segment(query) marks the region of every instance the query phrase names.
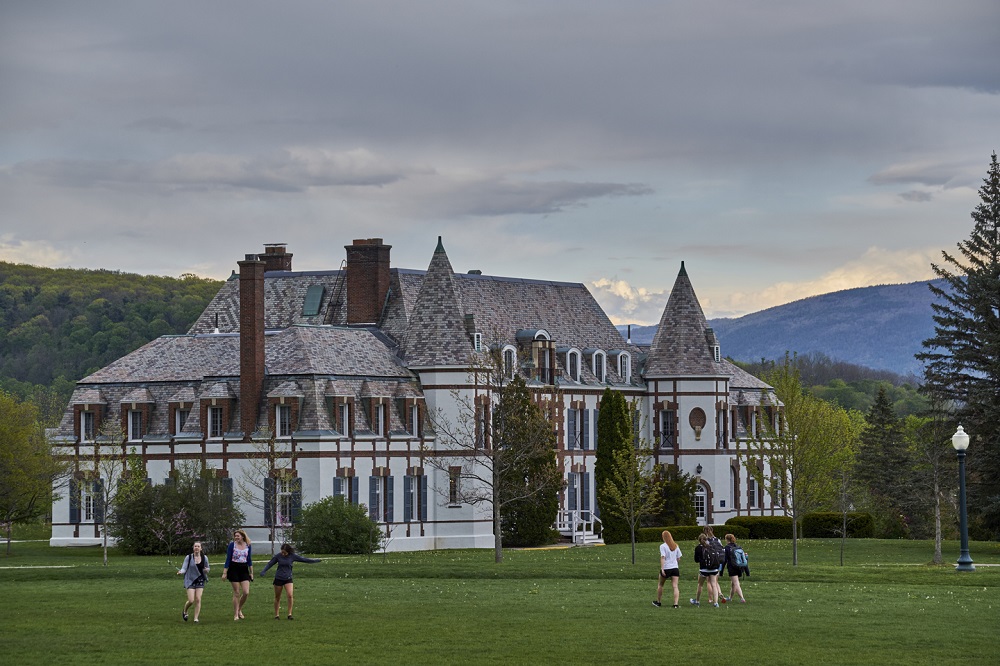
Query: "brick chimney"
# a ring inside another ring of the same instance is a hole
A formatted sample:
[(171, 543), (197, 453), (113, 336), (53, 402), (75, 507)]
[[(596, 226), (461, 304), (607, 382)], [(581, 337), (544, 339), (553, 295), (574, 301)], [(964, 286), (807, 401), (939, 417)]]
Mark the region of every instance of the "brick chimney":
[(285, 243), (264, 244), (265, 252), (257, 257), (265, 262), (265, 271), (292, 271), (292, 254), (287, 252)]
[(257, 419), (261, 397), (265, 368), (264, 343), (264, 274), (268, 262), (260, 259), (259, 255), (247, 254), (244, 261), (237, 262), (239, 266), (240, 316), (240, 391), (241, 419), (245, 442), (249, 441), (252, 435), (257, 429)]
[(352, 245), (344, 246), (347, 253), (346, 267), (347, 273), (347, 324), (373, 324), (378, 322), (389, 289), (390, 275), (390, 254), (391, 246), (383, 244), (381, 237), (371, 239), (355, 239)]

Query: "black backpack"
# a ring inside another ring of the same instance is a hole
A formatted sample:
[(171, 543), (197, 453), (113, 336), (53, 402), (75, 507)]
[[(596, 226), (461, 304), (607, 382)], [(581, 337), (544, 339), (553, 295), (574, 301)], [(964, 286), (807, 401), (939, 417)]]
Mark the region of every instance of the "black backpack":
[(701, 568), (705, 570), (714, 569), (719, 569), (722, 565), (725, 559), (725, 551), (721, 542), (718, 538), (712, 537), (702, 549)]

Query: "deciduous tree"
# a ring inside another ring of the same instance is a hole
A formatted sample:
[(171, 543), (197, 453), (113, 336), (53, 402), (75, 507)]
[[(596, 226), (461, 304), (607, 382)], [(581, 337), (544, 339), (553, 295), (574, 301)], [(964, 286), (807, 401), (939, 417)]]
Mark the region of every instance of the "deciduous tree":
[(54, 486), (59, 477), (65, 473), (66, 465), (54, 459), (38, 418), (38, 411), (32, 403), (21, 402), (8, 393), (0, 391), (0, 525), (5, 528), (8, 556), (10, 551), (12, 525), (34, 521), (47, 512), (51, 506)]

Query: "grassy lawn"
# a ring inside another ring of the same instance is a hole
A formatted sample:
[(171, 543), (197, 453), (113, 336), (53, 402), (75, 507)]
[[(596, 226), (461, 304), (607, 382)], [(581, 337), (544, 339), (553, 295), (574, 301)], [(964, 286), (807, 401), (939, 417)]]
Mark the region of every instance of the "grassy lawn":
[[(845, 567), (839, 566), (839, 541), (810, 540), (800, 543), (800, 565), (792, 568), (790, 541), (746, 541), (753, 574), (743, 585), (749, 604), (694, 608), (686, 603), (694, 591), (691, 544), (682, 543), (682, 609), (664, 607), (654, 608), (657, 544), (640, 544), (637, 565), (630, 564), (628, 546), (506, 552), (504, 565), (492, 564), (492, 551), (445, 551), (380, 555), (373, 558), (330, 556), (318, 565), (296, 565), (296, 621), (273, 620), (270, 573), (253, 584), (244, 622), (232, 622), (230, 585), (220, 580), (220, 556), (210, 553), (214, 574), (207, 588), (200, 626), (180, 619), (184, 590), (174, 570), (181, 558), (113, 556), (105, 569), (99, 548), (49, 548), (42, 542), (15, 543), (10, 557), (0, 558), (0, 581), (6, 600), (0, 611), (0, 660), (7, 664), (68, 662), (76, 664), (235, 663), (325, 664), (336, 663), (640, 663), (699, 659), (776, 664), (840, 664), (989, 663), (995, 659), (995, 635), (1000, 626), (1000, 565), (958, 575), (951, 566), (958, 553), (957, 543), (946, 543), (947, 566), (930, 567), (931, 543), (863, 540), (848, 542)], [(1000, 543), (972, 543), (971, 551), (976, 564), (1000, 564)], [(268, 558), (256, 553), (258, 572)]]

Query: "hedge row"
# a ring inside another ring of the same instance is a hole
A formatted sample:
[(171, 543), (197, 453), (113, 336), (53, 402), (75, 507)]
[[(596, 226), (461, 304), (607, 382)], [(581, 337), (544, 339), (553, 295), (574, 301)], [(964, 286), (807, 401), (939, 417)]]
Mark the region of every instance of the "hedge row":
[[(792, 518), (784, 516), (739, 516), (728, 519), (725, 524), (712, 526), (715, 535), (721, 539), (728, 533), (732, 533), (738, 539), (792, 539)], [(843, 520), (842, 514), (837, 512), (815, 512), (803, 516), (801, 538), (832, 538), (840, 536)], [(663, 529), (669, 530), (676, 541), (696, 541), (703, 530), (703, 526), (694, 525), (651, 527), (637, 529), (636, 542), (661, 542)], [(848, 538), (875, 538), (875, 522), (871, 514), (858, 512), (847, 513)]]
[[(842, 514), (838, 512), (818, 512), (805, 515), (802, 522), (802, 536), (806, 538), (827, 538), (840, 537), (843, 530), (844, 519)], [(847, 516), (847, 538), (875, 538), (875, 522), (872, 514), (857, 512), (849, 512)]]
[[(662, 533), (663, 529), (670, 531), (675, 541), (679, 542), (686, 541), (696, 541), (703, 530), (703, 526), (693, 525), (638, 528), (636, 535), (636, 542), (651, 542), (658, 543), (662, 542)], [(713, 532), (721, 539), (728, 533), (733, 533), (737, 540), (750, 538), (750, 532), (745, 528), (731, 525), (713, 525)]]
[[(741, 526), (749, 529), (751, 539), (792, 539), (792, 518), (783, 516), (739, 516), (726, 520), (726, 526)], [(842, 514), (838, 512), (815, 512), (803, 516), (801, 538), (831, 538), (840, 536), (843, 520)], [(873, 538), (875, 534), (874, 518), (868, 513), (852, 512), (848, 516), (848, 538)]]

